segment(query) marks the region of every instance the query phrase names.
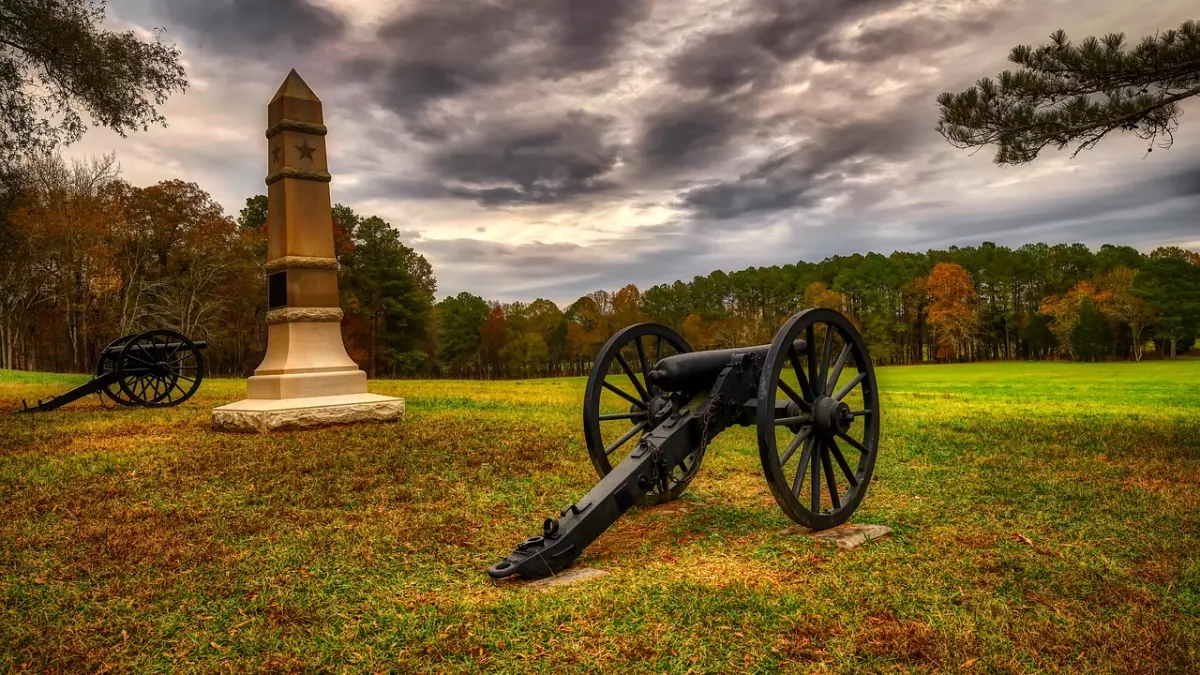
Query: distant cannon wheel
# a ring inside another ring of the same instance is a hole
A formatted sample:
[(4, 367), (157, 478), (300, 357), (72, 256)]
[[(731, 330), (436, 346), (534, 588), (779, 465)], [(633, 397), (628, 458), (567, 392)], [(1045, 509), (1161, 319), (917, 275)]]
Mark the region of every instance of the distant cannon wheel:
[(124, 345), (116, 358), (116, 370), (121, 391), (137, 405), (152, 407), (165, 407), (179, 405), (192, 396), (199, 387), (204, 377), (204, 363), (201, 351), (191, 340), (179, 333), (168, 330), (153, 330), (129, 339)]
[[(636, 445), (641, 435), (651, 430), (670, 413), (667, 394), (647, 383), (645, 376), (662, 357), (693, 351), (684, 339), (668, 327), (652, 323), (642, 323), (630, 326), (613, 335), (602, 348), (594, 363), (585, 392), (583, 416), (586, 445), (593, 465), (601, 477), (607, 475)], [(673, 500), (685, 490), (699, 468), (703, 453), (700, 447), (680, 465), (672, 468), (665, 491), (655, 487), (639, 503), (650, 505)]]
[[(115, 370), (117, 359), (118, 349), (135, 336), (127, 335), (112, 341), (102, 352), (97, 364), (96, 378), (101, 377)], [(133, 406), (138, 404), (133, 399), (128, 397), (121, 388), (119, 382), (113, 382), (105, 386), (102, 390), (112, 401), (124, 406)]]
[[(815, 529), (828, 529), (846, 521), (864, 498), (878, 453), (880, 406), (874, 370), (865, 344), (857, 329), (843, 315), (830, 309), (816, 308), (800, 312), (778, 331), (764, 361), (757, 398), (757, 435), (763, 471), (774, 497), (786, 514), (800, 524)], [(787, 416), (776, 417), (776, 400), (787, 401)], [(800, 354), (793, 343), (800, 338), (808, 343), (804, 354)]]

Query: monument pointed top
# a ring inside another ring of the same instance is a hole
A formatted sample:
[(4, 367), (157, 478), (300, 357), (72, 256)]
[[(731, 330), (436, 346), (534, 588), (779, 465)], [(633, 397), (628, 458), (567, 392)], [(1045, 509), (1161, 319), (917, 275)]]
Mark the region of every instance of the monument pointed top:
[(319, 101), (317, 97), (297, 72), (294, 67), (279, 88), (271, 101), (273, 102), (284, 97), (306, 100)]

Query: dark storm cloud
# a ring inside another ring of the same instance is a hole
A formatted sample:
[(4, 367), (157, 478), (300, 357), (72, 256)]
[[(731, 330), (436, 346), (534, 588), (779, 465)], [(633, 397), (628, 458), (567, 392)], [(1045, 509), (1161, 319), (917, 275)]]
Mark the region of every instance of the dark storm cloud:
[(814, 56), (823, 61), (849, 61), (866, 64), (893, 58), (923, 54), (943, 49), (950, 44), (976, 38), (991, 31), (1000, 15), (1005, 11), (1002, 7), (983, 12), (971, 13), (966, 16), (920, 16), (886, 25), (866, 25), (858, 35), (848, 39), (824, 38), (815, 45)]
[(706, 89), (715, 94), (724, 94), (750, 83), (767, 86), (781, 66), (813, 52), (818, 44), (829, 39), (829, 34), (849, 22), (872, 12), (900, 4), (898, 0), (776, 0), (762, 3), (759, 13), (734, 30), (711, 34), (688, 47), (673, 59), (669, 72), (674, 83), (687, 88)]
[(604, 178), (617, 164), (618, 148), (606, 138), (612, 119), (576, 111), (557, 119), (494, 123), (483, 127), (464, 140), (438, 149), (428, 165), (446, 183), (448, 194), (473, 199), (485, 205), (513, 203), (542, 204), (565, 202), (586, 194), (612, 188), (612, 183)]
[(645, 0), (564, 0), (550, 3), (556, 25), (556, 49), (547, 63), (559, 73), (583, 72), (605, 67), (609, 65), (625, 31), (645, 16), (648, 4)]
[(318, 44), (338, 39), (345, 30), (345, 22), (338, 15), (304, 0), (167, 0), (154, 8), (193, 38), (199, 48), (215, 53), (230, 53), (242, 55), (263, 55), (280, 48), (291, 51), (307, 50)]
[(377, 31), (380, 48), (351, 62), (348, 75), (374, 77), (382, 101), (404, 116), (415, 116), (433, 101), (455, 97), (477, 88), (590, 71), (608, 66), (626, 31), (645, 15), (648, 0), (511, 0), (507, 2), (483, 4), (469, 0), (445, 0), (423, 4), (390, 20)]
[(729, 181), (720, 181), (688, 190), (680, 196), (681, 204), (702, 219), (727, 220), (748, 214), (814, 206), (823, 199), (851, 189), (844, 179), (864, 174), (874, 162), (900, 157), (919, 143), (918, 136), (905, 129), (920, 124), (920, 118), (899, 116), (879, 120), (833, 125), (823, 129), (815, 129), (811, 139), (794, 149), (780, 153), (760, 163), (754, 170)]
[(644, 122), (644, 129), (639, 149), (639, 153), (647, 167), (652, 169), (667, 168), (683, 163), (695, 163), (717, 156), (735, 134), (739, 118), (730, 107), (705, 101), (669, 108), (649, 116)]

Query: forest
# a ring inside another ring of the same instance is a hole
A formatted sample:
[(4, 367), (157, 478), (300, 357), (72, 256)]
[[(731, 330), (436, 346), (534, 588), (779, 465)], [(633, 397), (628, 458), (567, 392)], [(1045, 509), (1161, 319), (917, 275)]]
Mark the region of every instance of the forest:
[[(632, 284), (594, 291), (563, 307), (545, 298), (503, 304), (466, 292), (438, 299), (435, 271), (385, 220), (337, 204), (332, 210), (345, 337), (351, 356), (373, 377), (517, 378), (584, 374), (602, 343), (619, 328), (640, 321), (657, 321), (677, 329), (695, 349), (767, 343), (783, 320), (806, 306), (829, 306), (847, 314), (860, 328), (878, 364), (1017, 359), (1109, 360), (1176, 357), (1191, 352), (1200, 326), (1200, 254), (1177, 247), (1161, 247), (1146, 253), (1129, 246), (1034, 242), (1014, 249), (992, 243), (919, 252), (864, 253), (710, 274), (641, 289)], [(208, 365), (211, 373), (248, 376), (261, 359), (266, 343), (265, 243), (266, 196), (253, 195), (234, 217), (198, 185), (174, 179), (139, 188), (121, 179), (114, 155), (69, 163), (55, 155), (43, 155), (27, 161), (0, 185), (0, 368), (68, 372), (89, 372), (99, 350), (118, 336), (151, 328), (169, 328), (210, 343)]]

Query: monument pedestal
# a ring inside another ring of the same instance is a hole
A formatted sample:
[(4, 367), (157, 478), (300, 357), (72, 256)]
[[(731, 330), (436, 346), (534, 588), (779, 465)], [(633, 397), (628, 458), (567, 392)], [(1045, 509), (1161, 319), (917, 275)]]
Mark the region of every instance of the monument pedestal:
[(226, 430), (264, 433), (276, 430), (328, 425), (365, 422), (387, 422), (403, 419), (405, 411), (405, 403), (403, 399), (368, 393), (281, 399), (247, 399), (214, 409), (212, 421), (215, 427)]
[(335, 256), (328, 169), (321, 102), (293, 69), (268, 106), (268, 159), (267, 262), (268, 330), (266, 354), (248, 383), (248, 399), (213, 409), (212, 425), (218, 429), (259, 432), (288, 428), (402, 419), (405, 409), (403, 399), (367, 393), (367, 376), (347, 354), (340, 329), (343, 313), (338, 304), (338, 262)]

